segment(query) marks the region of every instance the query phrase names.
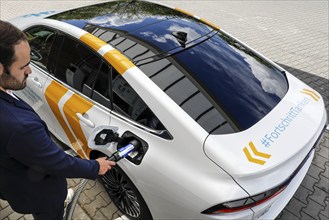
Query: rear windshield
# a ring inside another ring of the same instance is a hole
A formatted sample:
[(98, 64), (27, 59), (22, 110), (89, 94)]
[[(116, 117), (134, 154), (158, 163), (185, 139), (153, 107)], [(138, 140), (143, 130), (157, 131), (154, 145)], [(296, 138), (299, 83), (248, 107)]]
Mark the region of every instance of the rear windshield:
[(225, 113), (229, 120), (240, 130), (244, 130), (250, 127), (256, 123), (272, 110), (280, 101), (286, 93), (288, 88), (288, 84), (285, 75), (277, 68), (225, 34), (220, 32), (210, 39), (192, 48), (183, 51), (173, 56), (173, 58), (185, 70), (216, 104), (219, 109)]
[(149, 63), (140, 65), (140, 69), (146, 73), (150, 78), (208, 132), (212, 134), (221, 134), (230, 133), (247, 129), (252, 126), (260, 120), (276, 106), (287, 92), (288, 86), (284, 73), (265, 60), (258, 56), (253, 52), (220, 31), (216, 35), (205, 41), (192, 47), (187, 48), (169, 57)]

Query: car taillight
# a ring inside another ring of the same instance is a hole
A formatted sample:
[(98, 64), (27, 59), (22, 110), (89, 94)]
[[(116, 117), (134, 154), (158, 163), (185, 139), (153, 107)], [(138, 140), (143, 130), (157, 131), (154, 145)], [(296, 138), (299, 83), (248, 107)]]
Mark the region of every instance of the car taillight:
[(253, 196), (233, 201), (226, 202), (212, 207), (202, 212), (202, 214), (213, 214), (226, 213), (230, 213), (248, 209), (261, 204), (273, 198), (279, 194), (284, 190), (286, 186), (282, 187), (283, 186), (279, 186), (260, 194)]

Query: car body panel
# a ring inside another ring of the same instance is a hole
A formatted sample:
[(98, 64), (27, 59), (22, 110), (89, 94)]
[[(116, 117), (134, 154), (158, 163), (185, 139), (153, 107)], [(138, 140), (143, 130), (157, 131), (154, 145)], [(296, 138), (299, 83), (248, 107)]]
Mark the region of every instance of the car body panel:
[(313, 149), (304, 164), (296, 175), (291, 181), (289, 184), (279, 195), (272, 199), (258, 206), (252, 208), (253, 212), (254, 212), (252, 220), (253, 219), (275, 219), (279, 214), (282, 210), (288, 203), (300, 185), (304, 178), (311, 164), (312, 160), (314, 156), (314, 151)]
[(43, 118), (46, 123), (51, 131), (54, 132), (52, 126), (54, 122), (52, 117), (48, 117), (49, 113), (49, 107), (46, 103), (45, 96), (44, 98), (44, 93), (46, 85), (48, 78), (48, 76), (42, 73), (40, 73), (41, 69), (37, 67), (32, 64), (31, 66), (32, 72), (29, 76), (27, 80), (27, 86), (24, 90), (16, 91), (14, 92), (20, 97), (25, 97), (24, 100), (36, 111), (37, 111), (41, 118)]

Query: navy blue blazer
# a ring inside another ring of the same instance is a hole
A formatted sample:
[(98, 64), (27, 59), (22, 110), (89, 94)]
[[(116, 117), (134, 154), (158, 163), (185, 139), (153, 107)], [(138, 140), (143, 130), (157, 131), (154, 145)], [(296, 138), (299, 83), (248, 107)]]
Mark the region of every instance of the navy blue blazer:
[(99, 165), (97, 161), (93, 160), (86, 160), (69, 156), (52, 141), (47, 127), (45, 123), (28, 104), (22, 100), (18, 100), (4, 92), (0, 90), (0, 192), (10, 204), (13, 210), (23, 214), (52, 211), (62, 206), (67, 194), (67, 185), (66, 178), (79, 178), (96, 179), (99, 171)]

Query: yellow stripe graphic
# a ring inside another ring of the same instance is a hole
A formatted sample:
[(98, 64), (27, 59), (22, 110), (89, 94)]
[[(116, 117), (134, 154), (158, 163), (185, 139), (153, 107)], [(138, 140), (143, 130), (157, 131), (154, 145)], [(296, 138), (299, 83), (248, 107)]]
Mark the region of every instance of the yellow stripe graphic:
[(200, 19), (200, 20), (208, 25), (212, 27), (216, 30), (220, 30), (220, 27), (219, 27), (215, 25), (209, 21), (203, 18)]
[(318, 101), (321, 97), (314, 91), (307, 89), (304, 88), (301, 92), (302, 93), (308, 95), (314, 99), (316, 101)]
[[(122, 75), (127, 70), (130, 68), (135, 66), (131, 61), (120, 52), (115, 49), (113, 49), (105, 53), (103, 57)], [(80, 40), (91, 47), (91, 48), (97, 52), (100, 48), (108, 44), (102, 40), (89, 33), (86, 33), (80, 37)]]
[[(215, 29), (215, 30), (219, 30), (220, 28), (207, 20), (202, 18), (199, 19), (199, 20)], [(186, 11), (179, 8), (176, 8), (174, 9), (189, 16), (197, 18), (194, 16), (194, 15)]]
[(97, 51), (102, 47), (106, 45), (107, 45), (107, 43), (100, 39), (89, 33), (85, 33), (87, 34), (82, 35), (80, 38), (81, 41), (88, 45), (96, 51)]
[(265, 161), (257, 159), (252, 157), (247, 148), (245, 147), (243, 150), (247, 158), (250, 162), (256, 163), (262, 165), (266, 164), (265, 163)]
[[(80, 121), (76, 114), (77, 113), (81, 113), (82, 115), (84, 114), (93, 107), (93, 104), (87, 101), (79, 96), (75, 94), (73, 94), (71, 98), (64, 104), (63, 109), (65, 116), (71, 127), (74, 133), (83, 149), (87, 156), (88, 154), (89, 156), (90, 149), (88, 146), (87, 141), (84, 134), (80, 124)], [(81, 155), (79, 155), (83, 157), (85, 156)]]
[(264, 153), (258, 151), (255, 147), (252, 141), (251, 143), (250, 141), (249, 145), (253, 153), (257, 156), (266, 158), (270, 158), (271, 156), (271, 155)]
[(192, 16), (193, 18), (194, 15), (186, 11), (179, 8), (176, 8), (174, 9), (189, 16)]
[(63, 129), (74, 149), (80, 154), (82, 154), (81, 150), (77, 142), (69, 128), (64, 119), (59, 108), (59, 102), (61, 98), (65, 95), (68, 90), (64, 87), (55, 81), (52, 81), (50, 85), (47, 88), (45, 92), (45, 97), (47, 102), (53, 113), (57, 119)]
[(104, 57), (121, 75), (129, 69), (135, 66), (132, 62), (118, 51), (119, 50), (113, 49), (104, 54)]
[[(266, 161), (259, 159), (253, 157), (247, 147), (245, 147), (244, 146), (243, 151), (246, 156), (248, 160), (249, 161), (253, 163), (258, 163), (256, 164), (264, 165)], [(253, 154), (254, 155), (260, 157), (267, 158), (267, 159), (271, 157), (271, 155), (269, 154), (264, 153), (257, 150), (252, 141), (248, 143), (250, 144), (249, 145)]]

